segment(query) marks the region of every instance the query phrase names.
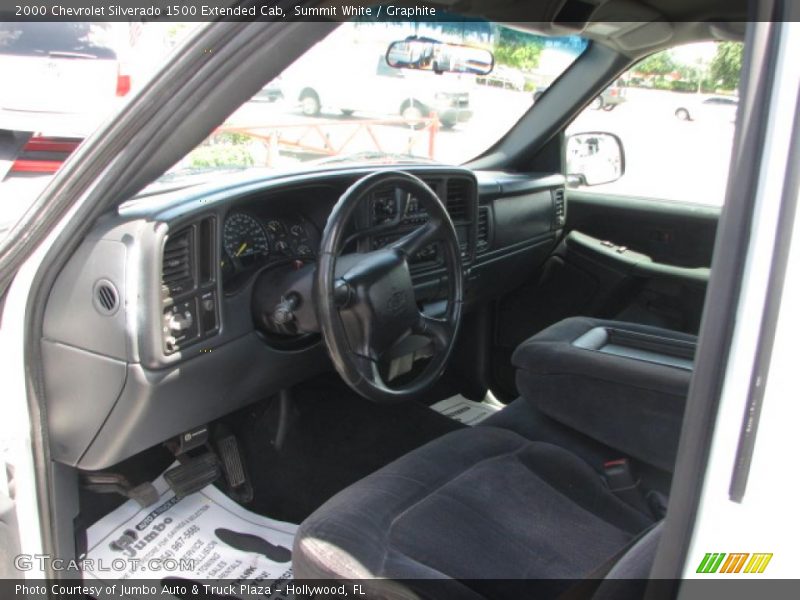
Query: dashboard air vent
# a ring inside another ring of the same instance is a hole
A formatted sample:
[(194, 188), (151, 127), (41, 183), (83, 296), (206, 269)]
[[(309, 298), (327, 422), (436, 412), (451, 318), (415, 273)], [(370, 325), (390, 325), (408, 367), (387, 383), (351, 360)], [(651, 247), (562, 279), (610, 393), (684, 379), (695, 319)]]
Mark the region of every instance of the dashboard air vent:
[(93, 291), (93, 303), (96, 310), (101, 314), (105, 316), (110, 316), (116, 313), (119, 306), (119, 295), (117, 290), (113, 283), (106, 279), (100, 279), (95, 284)]
[(376, 225), (389, 221), (396, 217), (397, 207), (395, 192), (393, 188), (384, 188), (374, 192), (372, 199), (372, 223)]
[(192, 229), (186, 229), (168, 238), (164, 248), (162, 267), (162, 283), (169, 295), (174, 296), (190, 290), (194, 287), (192, 264)]
[(465, 179), (449, 179), (447, 187), (447, 192), (446, 207), (451, 218), (455, 222), (467, 222), (470, 220), (469, 207), (469, 181)]
[(484, 206), (479, 209), (478, 219), (477, 238), (476, 251), (479, 253), (485, 252), (489, 247), (489, 208)]
[(442, 180), (438, 179), (425, 179), (424, 182), (429, 187), (435, 192), (437, 196), (441, 197), (441, 188)]

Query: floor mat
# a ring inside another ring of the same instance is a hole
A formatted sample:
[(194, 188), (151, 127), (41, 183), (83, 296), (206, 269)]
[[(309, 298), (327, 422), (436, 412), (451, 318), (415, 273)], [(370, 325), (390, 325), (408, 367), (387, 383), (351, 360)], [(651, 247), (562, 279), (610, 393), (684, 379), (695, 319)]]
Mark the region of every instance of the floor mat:
[[(195, 585), (201, 590), (218, 582), (244, 584), (224, 595), (234, 598), (285, 598), (281, 590), (291, 579), (291, 551), (297, 525), (274, 520), (252, 513), (234, 502), (212, 485), (196, 493), (177, 500), (161, 475), (154, 483), (160, 497), (153, 505), (143, 509), (131, 499), (90, 527), (87, 532), (88, 553), (83, 563), (84, 579), (88, 585), (93, 581), (107, 585), (125, 581), (130, 592), (122, 597), (131, 598), (141, 597), (133, 580), (150, 580), (143, 590), (150, 590), (154, 581), (159, 585), (159, 597), (197, 597), (190, 592)], [(248, 582), (254, 582), (250, 592), (270, 590), (269, 594), (259, 593), (246, 593)]]
[(458, 395), (442, 400), (431, 406), (431, 408), (439, 413), (465, 425), (473, 426), (496, 413), (500, 408), (489, 404), (476, 402)]

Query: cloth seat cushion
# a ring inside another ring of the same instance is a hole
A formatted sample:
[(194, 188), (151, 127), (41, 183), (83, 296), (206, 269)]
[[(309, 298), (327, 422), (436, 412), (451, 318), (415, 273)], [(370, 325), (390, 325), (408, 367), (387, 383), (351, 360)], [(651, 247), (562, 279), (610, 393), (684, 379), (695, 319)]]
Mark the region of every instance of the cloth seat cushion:
[(293, 552), (294, 572), (297, 578), (350, 580), (380, 577), (396, 581), (376, 582), (370, 593), (378, 597), (401, 598), (416, 597), (425, 579), (449, 579), (452, 583), (438, 588), (437, 597), (519, 597), (518, 586), (506, 590), (480, 579), (529, 580), (530, 592), (550, 596), (570, 585), (570, 581), (588, 575), (652, 523), (651, 519), (616, 498), (594, 470), (574, 455), (552, 444), (531, 441), (511, 431), (488, 426), (452, 432), (410, 453), (340, 492), (305, 520), (297, 533)]

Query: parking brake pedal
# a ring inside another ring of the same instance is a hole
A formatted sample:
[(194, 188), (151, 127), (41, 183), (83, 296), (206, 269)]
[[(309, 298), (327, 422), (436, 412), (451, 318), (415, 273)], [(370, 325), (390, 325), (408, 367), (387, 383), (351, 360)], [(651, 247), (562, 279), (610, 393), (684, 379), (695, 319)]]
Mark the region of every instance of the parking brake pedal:
[(215, 455), (210, 452), (196, 457), (185, 458), (180, 465), (164, 473), (164, 478), (177, 497), (187, 496), (202, 489), (217, 480), (222, 473), (220, 465)]
[(247, 474), (243, 459), (235, 436), (220, 427), (215, 442), (215, 446), (228, 487), (228, 493), (237, 500), (244, 503), (250, 502), (253, 497), (252, 487), (247, 478)]
[(97, 472), (95, 473), (87, 473), (82, 475), (82, 483), (84, 488), (97, 493), (116, 493), (136, 501), (141, 507), (145, 508), (156, 502), (159, 497), (158, 491), (149, 481), (133, 487), (124, 476), (116, 473), (104, 472)]

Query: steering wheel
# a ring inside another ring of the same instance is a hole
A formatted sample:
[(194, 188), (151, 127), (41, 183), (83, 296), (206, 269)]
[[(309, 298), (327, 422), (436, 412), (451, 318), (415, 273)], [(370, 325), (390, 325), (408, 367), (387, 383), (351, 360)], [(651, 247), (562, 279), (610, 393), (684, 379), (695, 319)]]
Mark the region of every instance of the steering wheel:
[[(461, 316), (463, 297), (463, 276), (459, 243), (453, 223), (441, 200), (422, 180), (406, 172), (382, 171), (361, 178), (344, 192), (330, 214), (322, 237), (313, 291), (320, 329), (336, 370), (351, 388), (368, 399), (383, 403), (412, 399), (428, 390), (443, 372), (452, 351)], [(408, 193), (400, 195), (397, 217), (398, 222), (405, 213), (409, 195), (417, 199), (426, 210), (429, 218), (425, 223), (384, 248), (366, 253), (339, 255), (347, 240), (347, 225), (362, 202), (378, 189), (392, 187)], [(447, 272), (447, 300), (445, 314), (440, 318), (427, 315), (418, 310), (409, 268), (410, 257), (436, 241), (443, 250)], [(384, 380), (378, 365), (392, 347), (412, 333), (427, 338), (433, 348), (433, 353), (424, 369), (410, 380), (391, 388)]]

